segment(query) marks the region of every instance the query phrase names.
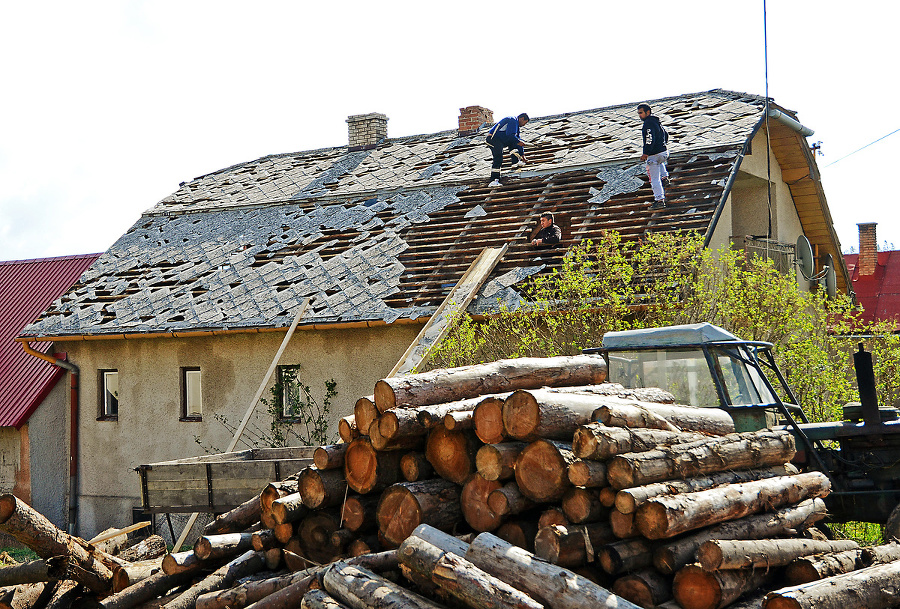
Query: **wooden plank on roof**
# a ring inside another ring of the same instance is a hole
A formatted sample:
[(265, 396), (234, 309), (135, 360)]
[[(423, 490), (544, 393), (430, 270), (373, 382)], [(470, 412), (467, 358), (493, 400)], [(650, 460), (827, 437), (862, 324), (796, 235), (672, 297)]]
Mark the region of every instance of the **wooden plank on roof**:
[(490, 274), (507, 251), (508, 243), (500, 247), (488, 247), (482, 251), (435, 312), (403, 355), (388, 376), (393, 376), (408, 372), (422, 362), (431, 350), (449, 331), (449, 321), (454, 313), (467, 307)]

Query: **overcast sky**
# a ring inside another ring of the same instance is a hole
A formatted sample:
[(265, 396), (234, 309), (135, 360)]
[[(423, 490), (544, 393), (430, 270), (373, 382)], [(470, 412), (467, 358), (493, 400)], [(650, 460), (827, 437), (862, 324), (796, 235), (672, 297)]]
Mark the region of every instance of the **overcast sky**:
[[(763, 0), (728, 1), (556, 2), (495, 2), (459, 0), (452, 2), (368, 2), (92, 1), (7, 2), (0, 3), (0, 261), (106, 251), (148, 209), (188, 179), (270, 154), (346, 145), (348, 114), (386, 113), (390, 138), (455, 128), (460, 106), (481, 105), (492, 109), (496, 118), (525, 111), (536, 117), (719, 88), (765, 94)], [(844, 252), (858, 245), (857, 222), (878, 222), (878, 241), (900, 249), (900, 182), (896, 163), (900, 132), (844, 159), (838, 159), (900, 128), (896, 49), (900, 2), (768, 0), (769, 93), (779, 105), (798, 112), (799, 121), (816, 131), (809, 143), (822, 141), (819, 164), (833, 220)]]

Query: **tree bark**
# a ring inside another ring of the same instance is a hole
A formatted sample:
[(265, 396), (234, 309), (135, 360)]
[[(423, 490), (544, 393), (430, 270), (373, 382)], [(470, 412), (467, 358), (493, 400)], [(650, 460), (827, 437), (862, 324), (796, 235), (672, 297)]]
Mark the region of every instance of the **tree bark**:
[(173, 575), (184, 572), (192, 572), (204, 566), (204, 562), (196, 556), (193, 550), (188, 551), (168, 554), (163, 557), (162, 564), (162, 571), (168, 575)]
[(342, 469), (332, 469), (322, 470), (312, 467), (307, 467), (301, 471), (298, 481), (298, 490), (302, 498), (302, 504), (311, 509), (318, 509), (336, 506), (342, 503), (347, 491), (347, 483)]
[[(378, 419), (378, 430), (385, 445), (396, 444), (402, 439), (423, 438), (428, 433), (429, 429), (418, 421), (418, 410), (414, 408), (396, 408), (382, 414)], [(376, 449), (383, 450), (380, 446), (376, 445)], [(372, 429), (370, 426), (370, 435), (372, 435)]]
[(647, 540), (640, 538), (635, 538), (606, 544), (598, 548), (596, 552), (598, 561), (605, 572), (611, 575), (616, 575), (652, 566), (652, 544)]
[(389, 546), (396, 547), (421, 524), (428, 524), (442, 530), (449, 530), (462, 519), (459, 487), (448, 480), (436, 479), (412, 483), (399, 483), (392, 486), (383, 493), (376, 512), (379, 530), (383, 539)]
[(515, 481), (509, 481), (504, 485), (497, 488), (491, 492), (487, 499), (488, 507), (490, 511), (500, 517), (520, 514), (534, 507), (536, 503), (523, 495)]
[(796, 467), (790, 464), (784, 464), (765, 468), (751, 469), (740, 471), (727, 471), (715, 473), (705, 476), (689, 478), (682, 480), (670, 480), (619, 490), (615, 496), (615, 507), (622, 513), (632, 513), (647, 501), (655, 497), (684, 493), (690, 493), (709, 489), (719, 485), (752, 481), (795, 474), (799, 472)]
[(673, 583), (673, 596), (683, 609), (719, 609), (727, 606), (743, 594), (756, 589), (773, 579), (775, 574), (775, 570), (757, 569), (730, 570), (715, 572), (706, 572), (698, 565), (687, 565), (676, 574)]
[(481, 446), (476, 453), (476, 470), (485, 480), (507, 480), (514, 477), (514, 471), (515, 461), (520, 452), (528, 445), (523, 442), (507, 442), (503, 443)]
[(440, 605), (377, 575), (365, 568), (349, 565), (344, 562), (337, 562), (326, 569), (323, 576), (325, 590), (354, 609), (442, 609)]
[(258, 494), (226, 513), (220, 515), (206, 525), (203, 530), (204, 535), (233, 533), (244, 531), (252, 525), (260, 520), (260, 494)]
[(100, 604), (103, 609), (130, 609), (164, 594), (170, 590), (190, 581), (200, 566), (200, 562), (196, 562), (193, 567), (171, 574), (160, 571), (141, 581), (105, 598)]
[(699, 408), (675, 405), (668, 405), (632, 400), (608, 400), (594, 412), (593, 420), (599, 421), (608, 426), (617, 427), (658, 429), (672, 431), (690, 431), (716, 435), (725, 435), (735, 432), (734, 422), (728, 413), (718, 408)]
[(724, 486), (705, 491), (656, 498), (643, 505), (635, 514), (638, 528), (645, 537), (652, 539), (668, 538), (684, 532), (801, 502), (806, 499), (826, 496), (830, 491), (830, 481), (824, 474), (817, 472)]
[(427, 579), (468, 606), (477, 609), (542, 609), (543, 606), (524, 593), (480, 569), (458, 554), (446, 551), (414, 535), (407, 538), (401, 545), (398, 551), (398, 556), (401, 564), (414, 571), (420, 576)]
[(128, 587), (146, 579), (157, 572), (161, 572), (162, 557), (158, 557), (153, 559), (131, 563), (126, 566), (119, 566), (114, 570), (113, 575), (112, 592), (116, 593), (121, 591)]
[[(381, 417), (372, 423), (369, 429), (368, 436), (370, 442), (375, 450), (382, 451), (421, 450), (425, 442), (425, 433), (414, 435), (401, 436), (399, 435), (391, 439), (384, 437), (381, 432)], [(399, 409), (404, 411), (408, 411), (411, 409)]]
[(580, 425), (575, 431), (573, 437), (573, 451), (578, 458), (593, 460), (603, 460), (611, 458), (619, 454), (650, 451), (662, 446), (698, 441), (706, 438), (703, 434), (692, 432), (674, 432), (666, 430), (648, 429), (629, 429), (621, 427), (610, 427), (598, 422)]
[(432, 428), (428, 436), (425, 453), (427, 459), (439, 476), (460, 485), (464, 483), (475, 470), (475, 458), (479, 445), (478, 439), (471, 430), (459, 431), (451, 431), (442, 426)]
[(281, 481), (274, 481), (269, 483), (260, 493), (260, 520), (263, 526), (267, 528), (272, 528), (277, 524), (274, 520), (272, 513), (272, 504), (278, 499), (298, 492), (297, 481), (299, 477), (299, 472)]
[(21, 584), (46, 582), (51, 580), (49, 579), (47, 565), (44, 560), (35, 560), (0, 568), (0, 587), (15, 586)]
[(351, 557), (362, 556), (360, 555), (370, 554), (381, 551), (381, 546), (377, 535), (367, 535), (351, 541), (346, 547), (346, 554)]
[(612, 592), (629, 601), (646, 609), (652, 609), (664, 603), (672, 598), (672, 586), (670, 580), (652, 569), (641, 569), (617, 579), (612, 586)]
[(868, 609), (882, 609), (895, 606), (900, 603), (900, 588), (897, 584), (900, 573), (900, 560), (888, 563), (876, 565), (817, 581), (781, 589), (766, 595), (763, 606), (767, 609), (846, 609), (850, 607), (864, 607)]
[(504, 399), (499, 397), (494, 396), (481, 399), (473, 410), (473, 420), (475, 432), (480, 441), (486, 444), (496, 444), (504, 442), (507, 435), (503, 425), (503, 420), (502, 411)]
[(495, 530), (502, 523), (503, 515), (495, 512), (489, 507), (488, 498), (494, 490), (500, 489), (503, 485), (498, 481), (488, 481), (476, 473), (463, 485), (460, 495), (460, 502), (463, 517), (472, 529), (479, 532)]
[(602, 357), (593, 355), (578, 355), (543, 358), (517, 358), (456, 368), (440, 369), (423, 373), (387, 378), (375, 383), (375, 405), (381, 413), (401, 405), (419, 406), (442, 403), (495, 393), (548, 386), (566, 386), (596, 384), (606, 380), (607, 366)]
[[(374, 395), (358, 398), (355, 404), (353, 416), (356, 427), (360, 430), (363, 435), (367, 435), (372, 424), (378, 417), (379, 413), (374, 404)], [(345, 440), (345, 443), (350, 442)]]
[(377, 522), (375, 516), (377, 505), (380, 497), (373, 495), (349, 495), (343, 505), (342, 512), (342, 526), (347, 529), (355, 533), (361, 533), (373, 530), (377, 527)]
[(297, 492), (278, 498), (273, 501), (269, 510), (270, 518), (275, 525), (284, 525), (289, 524), (301, 519), (311, 510), (305, 503), (306, 499), (302, 492)]
[(434, 473), (434, 469), (427, 459), (424, 453), (418, 452), (410, 452), (403, 455), (400, 461), (400, 466), (404, 479), (408, 482), (413, 482), (428, 479), (432, 477)]
[(559, 501), (571, 485), (568, 476), (569, 465), (576, 460), (569, 444), (551, 440), (536, 440), (528, 445), (517, 458), (515, 468), (515, 478), (521, 492), (537, 503)]
[[(150, 536), (136, 544), (122, 551), (119, 555), (120, 559), (130, 562), (160, 558), (167, 553), (167, 547), (164, 539), (159, 535), (150, 535)], [(251, 525), (258, 521), (258, 513), (257, 517)], [(215, 534), (206, 531), (204, 534)], [(256, 504), (258, 507), (258, 498), (256, 498)]]
[(599, 498), (599, 490), (574, 487), (568, 490), (563, 497), (561, 505), (563, 511), (569, 521), (575, 524), (579, 524), (598, 521), (602, 519), (608, 519), (611, 509), (603, 505)]
[(753, 539), (772, 538), (806, 529), (826, 516), (826, 507), (823, 499), (815, 498), (771, 512), (745, 517), (705, 529), (660, 546), (654, 550), (653, 559), (654, 566), (663, 574), (672, 574), (687, 564), (695, 561), (696, 551), (704, 542), (715, 539)]
[(608, 485), (607, 474), (607, 467), (605, 463), (597, 461), (590, 461), (576, 460), (569, 464), (568, 472), (567, 474), (570, 482), (575, 486), (587, 488), (600, 488)]
[(862, 565), (866, 567), (878, 564), (900, 560), (900, 543), (895, 542), (891, 542), (883, 545), (863, 548), (861, 557)]
[(0, 609), (44, 609), (52, 596), (54, 590), (59, 583), (55, 581), (51, 582), (43, 582), (25, 583), (16, 585), (0, 590)]
[(330, 470), (334, 469), (343, 470), (344, 458), (348, 443), (338, 443), (340, 444), (323, 445), (315, 449), (313, 456), (313, 463), (318, 470)]
[(218, 569), (212, 574), (195, 584), (165, 605), (163, 609), (194, 609), (198, 595), (212, 591), (230, 587), (232, 583), (238, 579), (259, 571), (265, 566), (264, 554), (250, 550)]
[(352, 490), (360, 494), (364, 494), (381, 491), (400, 479), (399, 462), (403, 455), (398, 452), (382, 452), (376, 451), (367, 437), (361, 436), (350, 443), (345, 454), (344, 472), (347, 483)]
[(331, 596), (322, 590), (318, 589), (314, 589), (307, 592), (303, 597), (300, 607), (302, 609), (348, 609), (347, 606), (341, 603)]
[(708, 571), (762, 567), (769, 568), (783, 566), (798, 558), (816, 554), (842, 552), (859, 548), (858, 544), (851, 540), (823, 541), (804, 539), (761, 539), (757, 540), (712, 540), (704, 542), (697, 550), (697, 560), (701, 567)]
[(546, 560), (551, 563), (565, 567), (578, 567), (594, 561), (596, 549), (605, 544), (609, 544), (615, 539), (610, 524), (603, 522), (583, 525), (572, 525), (566, 526), (556, 525), (540, 529), (535, 537), (534, 546), (534, 554)]
[(478, 567), (499, 578), (552, 609), (636, 609), (636, 605), (624, 600), (585, 578), (557, 565), (552, 565), (530, 553), (508, 543), (489, 533), (481, 533), (470, 545), (465, 557)]
[(474, 424), (473, 411), (457, 411), (446, 414), (443, 420), (444, 427), (451, 431), (474, 430)]
[(456, 412), (474, 411), (477, 405), (483, 400), (496, 398), (502, 401), (509, 393), (504, 393), (486, 396), (481, 396), (439, 404), (417, 407), (417, 416), (420, 423), (428, 429), (443, 424), (446, 415)]
[(795, 453), (794, 437), (787, 431), (762, 430), (707, 439), (697, 442), (675, 445), (652, 451), (619, 455), (608, 461), (607, 476), (610, 486), (616, 489), (623, 489), (671, 479), (680, 479), (730, 470), (756, 468), (763, 466), (780, 465), (789, 462)]
[(540, 438), (570, 441), (578, 427), (591, 421), (591, 417), (595, 409), (602, 403), (600, 397), (590, 394), (553, 392), (546, 389), (516, 390), (505, 400), (502, 408), (503, 424), (508, 435), (519, 440), (529, 442)]
[(193, 552), (199, 560), (212, 560), (235, 556), (246, 552), (252, 549), (252, 533), (235, 533), (229, 534), (200, 537), (195, 543)]
[(832, 576), (851, 572), (863, 567), (861, 557), (862, 549), (852, 549), (846, 551), (814, 556), (801, 557), (788, 564), (784, 570), (784, 581), (787, 586), (794, 586), (827, 578)]
[(359, 429), (356, 424), (355, 418), (352, 414), (341, 418), (338, 426), (339, 436), (344, 443), (349, 443), (361, 435)]

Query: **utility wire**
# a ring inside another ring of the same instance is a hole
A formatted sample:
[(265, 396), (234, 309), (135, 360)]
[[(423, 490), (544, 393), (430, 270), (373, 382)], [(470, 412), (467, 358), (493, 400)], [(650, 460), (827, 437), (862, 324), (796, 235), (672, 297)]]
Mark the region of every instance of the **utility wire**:
[(900, 132), (900, 129), (896, 129), (890, 133), (877, 139), (854, 151), (824, 166), (829, 167), (835, 164), (840, 161), (845, 159), (862, 150), (894, 134)]
[(771, 149), (769, 123), (769, 92), (768, 69), (767, 25), (766, 0), (763, 0), (763, 19), (764, 41), (765, 94), (765, 121), (766, 141), (767, 163), (767, 207), (768, 217), (767, 238), (772, 239), (772, 215), (771, 168)]

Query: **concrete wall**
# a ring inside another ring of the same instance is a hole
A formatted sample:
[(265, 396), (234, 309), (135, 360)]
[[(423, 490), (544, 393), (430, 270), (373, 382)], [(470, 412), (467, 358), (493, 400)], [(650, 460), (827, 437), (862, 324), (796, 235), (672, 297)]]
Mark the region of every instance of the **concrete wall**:
[[(215, 416), (225, 416), (233, 427), (239, 423), (284, 337), (284, 331), (189, 338), (160, 338), (77, 341), (64, 343), (70, 358), (82, 370), (80, 475), (78, 533), (87, 538), (108, 527), (131, 524), (133, 507), (140, 507), (139, 475), (133, 470), (137, 465), (202, 455), (206, 446), (225, 451), (233, 435)], [(331, 436), (337, 438), (337, 419), (351, 413), (357, 398), (372, 393), (375, 381), (387, 375), (421, 328), (416, 324), (398, 324), (384, 327), (329, 330), (297, 330), (279, 363), (302, 366), (302, 381), (315, 391), (324, 391), (324, 380), (334, 378), (338, 394), (331, 412)], [(202, 375), (203, 421), (180, 421), (180, 368), (200, 367)], [(119, 420), (98, 420), (98, 373), (102, 369), (117, 369), (119, 374)], [(268, 417), (255, 417), (248, 426), (268, 426)], [(236, 450), (248, 448), (238, 443)]]
[(67, 523), (67, 504), (66, 499), (69, 481), (68, 457), (69, 417), (69, 390), (70, 378), (68, 372), (57, 383), (42, 403), (32, 415), (28, 421), (29, 452), (32, 506), (57, 526), (65, 530)]
[[(13, 427), (0, 427), (0, 493), (4, 494), (13, 493), (17, 490), (17, 477), (22, 463), (22, 444), (20, 432)], [(25, 496), (20, 498), (28, 500)]]

